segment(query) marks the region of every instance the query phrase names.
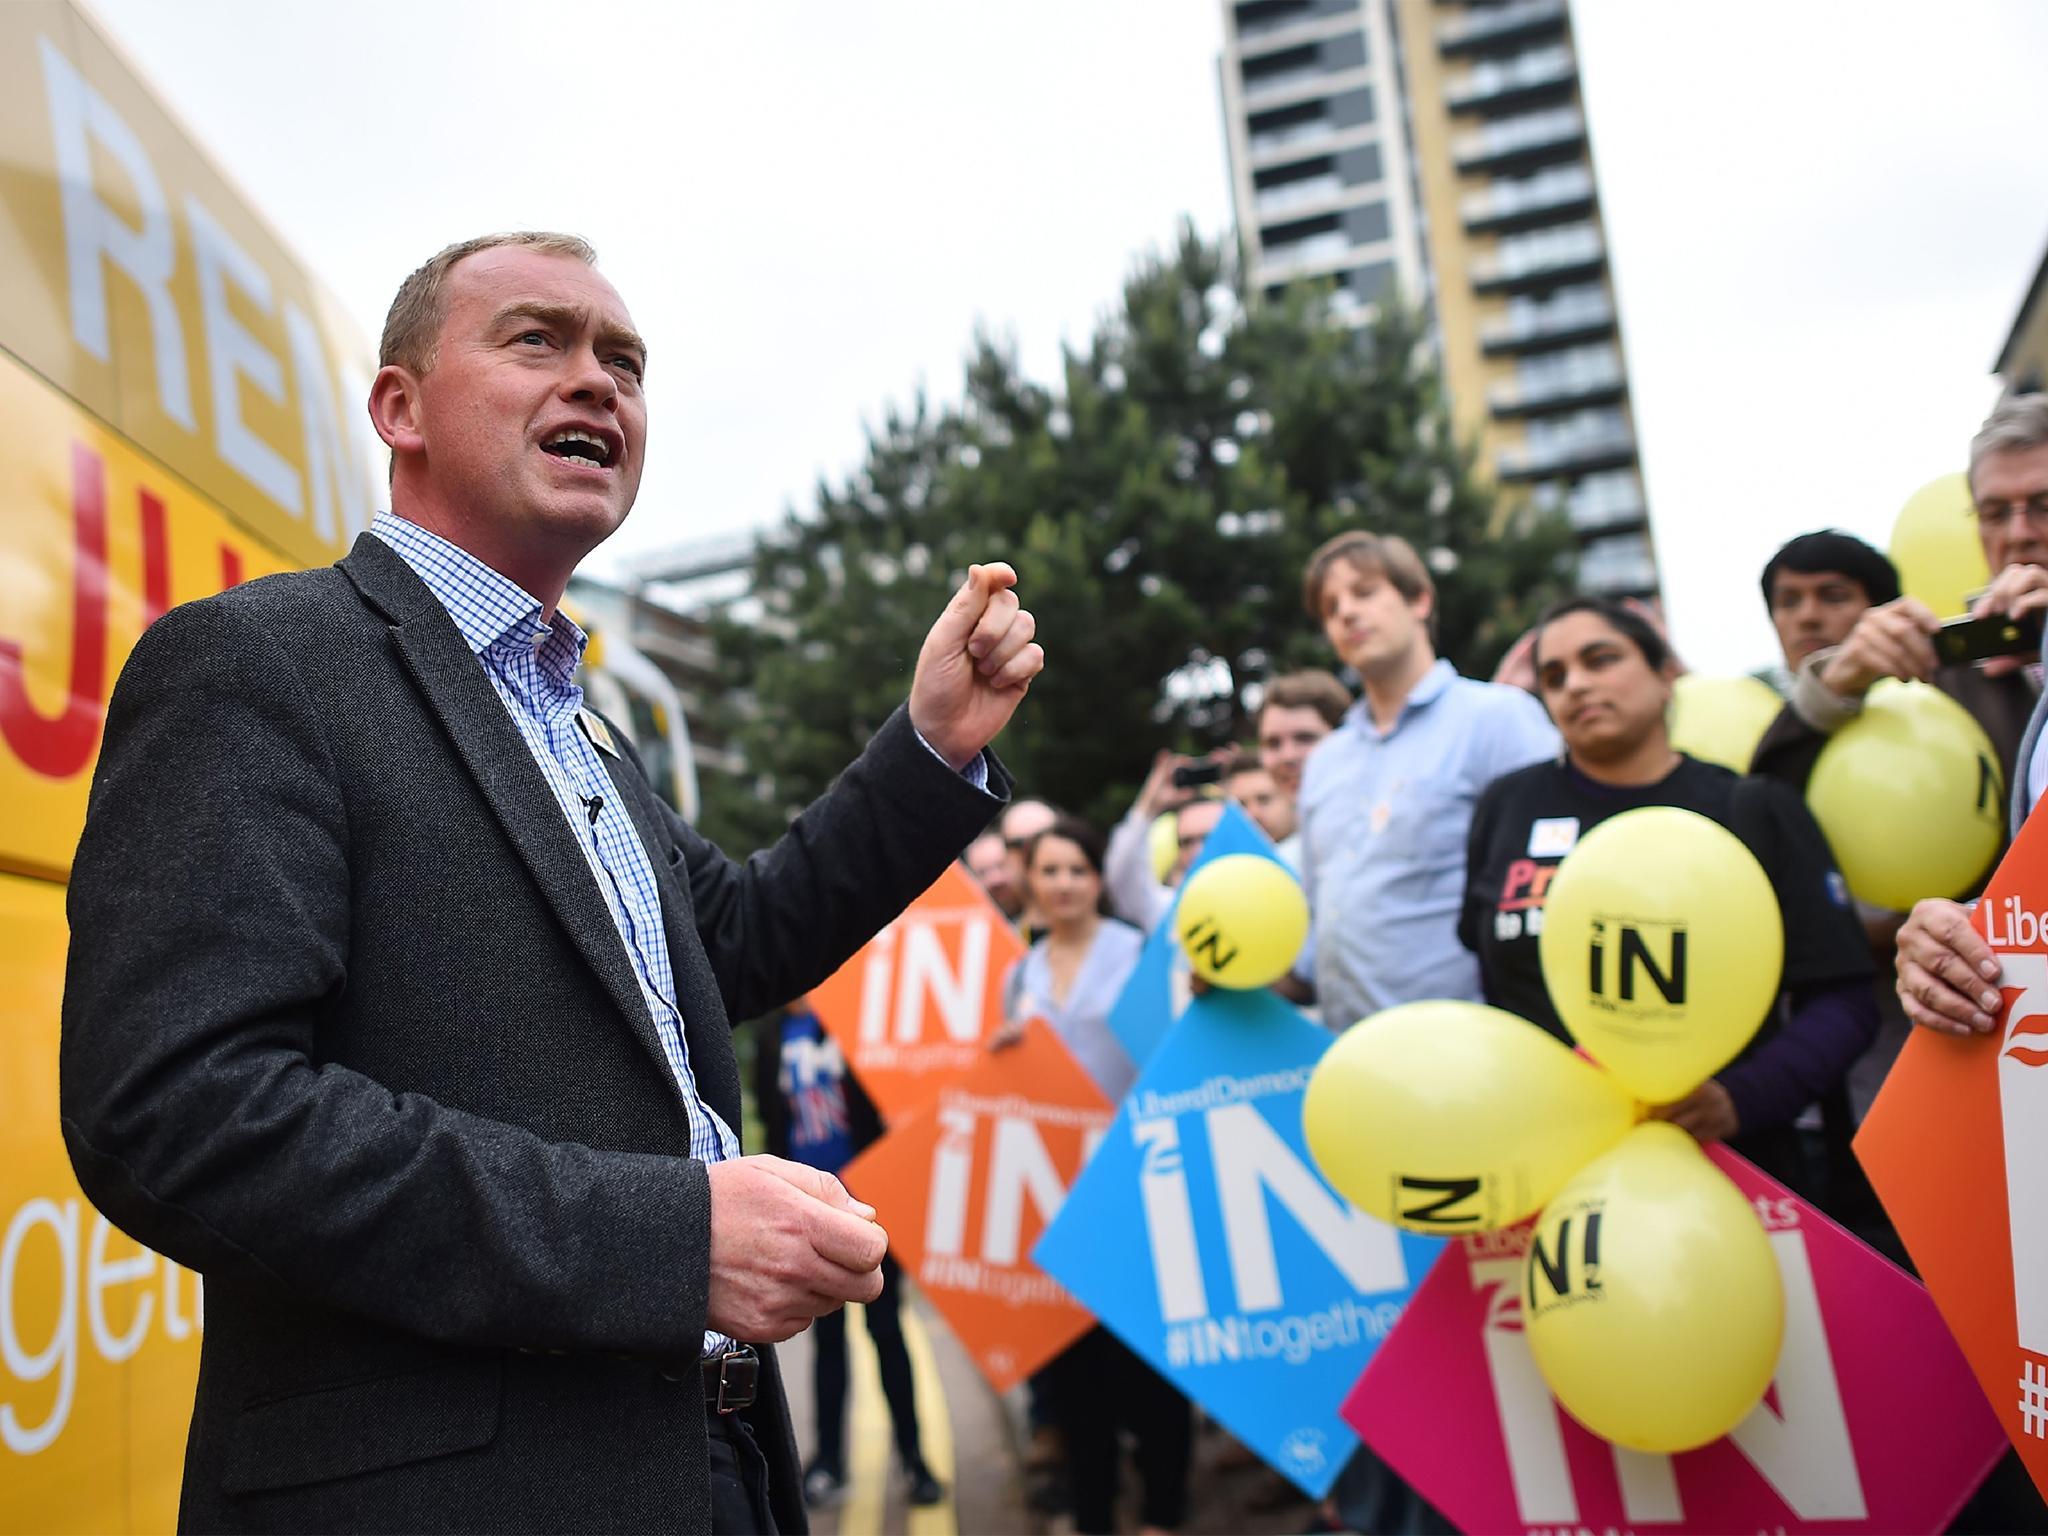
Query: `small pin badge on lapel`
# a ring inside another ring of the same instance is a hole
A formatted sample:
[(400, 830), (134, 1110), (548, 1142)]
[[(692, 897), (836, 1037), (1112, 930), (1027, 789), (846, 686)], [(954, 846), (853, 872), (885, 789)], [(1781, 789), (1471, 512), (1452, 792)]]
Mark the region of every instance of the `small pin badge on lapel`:
[(594, 747), (615, 758), (619, 758), (621, 754), (606, 723), (588, 709), (579, 709), (577, 717), (579, 726)]

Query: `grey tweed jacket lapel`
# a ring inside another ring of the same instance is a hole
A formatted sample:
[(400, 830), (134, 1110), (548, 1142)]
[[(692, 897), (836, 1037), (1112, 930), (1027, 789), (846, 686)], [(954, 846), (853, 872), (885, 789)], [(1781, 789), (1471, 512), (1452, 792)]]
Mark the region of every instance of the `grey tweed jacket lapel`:
[(339, 565), (365, 599), (389, 620), (392, 640), (400, 659), (527, 868), (544, 900), (554, 911), (613, 1004), (670, 1082), (674, 1080), (624, 945), (585, 858), (538, 766), (478, 660), (439, 600), (394, 550), (366, 532)]

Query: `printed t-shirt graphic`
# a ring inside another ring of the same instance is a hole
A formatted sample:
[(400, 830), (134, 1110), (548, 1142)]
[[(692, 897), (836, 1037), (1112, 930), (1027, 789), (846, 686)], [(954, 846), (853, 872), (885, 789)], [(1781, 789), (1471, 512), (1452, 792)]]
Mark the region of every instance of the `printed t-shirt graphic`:
[(825, 1034), (815, 1014), (793, 1012), (783, 1020), (778, 1085), (787, 1107), (789, 1152), (792, 1160), (835, 1173), (852, 1157), (854, 1150), (843, 1059), (838, 1043)]
[[(1572, 1039), (1547, 995), (1538, 950), (1545, 901), (1557, 868), (1585, 833), (1614, 815), (1643, 806), (1673, 806), (1709, 817), (1742, 838), (1770, 878), (1786, 922), (1785, 988), (1848, 980), (1871, 974), (1868, 949), (1831, 856), (1791, 789), (1761, 780), (1744, 781), (1723, 768), (1688, 758), (1653, 785), (1621, 787), (1597, 783), (1567, 764), (1544, 762), (1505, 776), (1486, 791), (1475, 810), (1468, 854), (1468, 882), (1458, 936), (1479, 955), (1487, 1002), (1537, 1024), (1568, 1043)], [(1665, 963), (1666, 975), (1643, 978), (1646, 986), (1669, 980), (1669, 958), (1652, 953), (1647, 964)]]

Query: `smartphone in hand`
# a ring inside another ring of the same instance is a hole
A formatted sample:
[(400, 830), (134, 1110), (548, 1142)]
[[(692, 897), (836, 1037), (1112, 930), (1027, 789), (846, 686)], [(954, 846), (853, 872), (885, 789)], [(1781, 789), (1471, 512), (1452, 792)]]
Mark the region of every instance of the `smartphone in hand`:
[(1945, 665), (1974, 662), (2003, 656), (2030, 655), (2040, 651), (2043, 629), (2043, 614), (2036, 612), (2016, 619), (1997, 614), (1976, 620), (1965, 616), (1945, 621), (1934, 637), (1934, 647), (1939, 661)]

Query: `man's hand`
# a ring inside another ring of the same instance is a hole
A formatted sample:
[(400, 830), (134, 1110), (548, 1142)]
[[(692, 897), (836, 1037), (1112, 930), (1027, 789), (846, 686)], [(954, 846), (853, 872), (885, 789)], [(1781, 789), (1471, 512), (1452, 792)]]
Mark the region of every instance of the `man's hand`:
[(1669, 1122), (1686, 1131), (1702, 1144), (1729, 1140), (1740, 1130), (1740, 1121), (1731, 1097), (1717, 1079), (1709, 1078), (1684, 1098), (1672, 1104), (1654, 1107), (1649, 1110), (1650, 1118)]
[(1044, 662), (1043, 649), (1034, 642), (1035, 618), (1021, 607), (1014, 591), (1016, 574), (1008, 564), (971, 565), (967, 580), (939, 617), (922, 645), (908, 703), (912, 724), (931, 747), (957, 770), (964, 770), (1008, 722)]
[(879, 1266), (887, 1248), (887, 1234), (873, 1221), (873, 1208), (853, 1199), (833, 1175), (779, 1158), (759, 1155), (710, 1164), (707, 1170), (712, 1205), (708, 1327), (745, 1343), (775, 1343), (792, 1337), (816, 1318), (850, 1301), (871, 1302), (881, 1290)]
[(1937, 661), (1931, 638), (1940, 628), (1940, 620), (1918, 599), (1904, 595), (1890, 603), (1866, 609), (1838, 650), (1820, 669), (1819, 680), (1833, 693), (1844, 698), (1861, 698), (1877, 680), (1886, 677), (1926, 681), (1932, 677)]
[(1149, 772), (1133, 804), (1134, 813), (1148, 822), (1165, 813), (1186, 796), (1186, 791), (1173, 788), (1171, 783), (1173, 771), (1184, 759), (1166, 748), (1156, 752)]
[(1951, 900), (1928, 899), (1918, 902), (1899, 932), (1896, 962), (1897, 992), (1912, 1023), (1955, 1035), (1989, 1032), (2002, 1001), (1998, 986), (2002, 968), (1986, 941), (1970, 926), (1967, 909)]
[(1230, 743), (1198, 758), (1183, 756), (1166, 749), (1156, 752), (1150, 771), (1133, 805), (1134, 812), (1148, 822), (1169, 811), (1178, 810), (1196, 796), (1192, 788), (1174, 785), (1173, 776), (1178, 769), (1203, 763), (1216, 763), (1227, 774), (1235, 765), (1242, 751), (1236, 743)]
[[(1984, 594), (1971, 609), (1972, 618), (2000, 616), (2016, 619), (2048, 611), (2048, 571), (2037, 565), (2011, 565), (1998, 572)], [(1981, 669), (1987, 677), (2005, 676), (2017, 671), (2036, 657), (2017, 655), (1995, 657), (1985, 660)]]
[(986, 1047), (992, 1054), (1020, 1045), (1026, 1036), (1026, 1020), (1006, 1020), (987, 1036)]

